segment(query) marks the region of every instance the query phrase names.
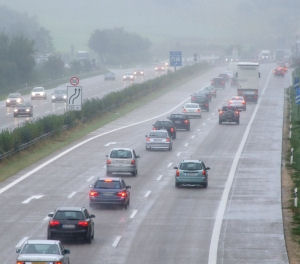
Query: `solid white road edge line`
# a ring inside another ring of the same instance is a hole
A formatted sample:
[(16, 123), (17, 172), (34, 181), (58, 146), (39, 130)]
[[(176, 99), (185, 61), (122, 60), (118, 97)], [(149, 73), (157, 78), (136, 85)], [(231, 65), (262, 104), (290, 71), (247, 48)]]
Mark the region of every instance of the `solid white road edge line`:
[(124, 129), (142, 124), (148, 122), (166, 115), (170, 113), (179, 107), (191, 98), (189, 97), (187, 98), (186, 98), (178, 104), (166, 112), (163, 113), (145, 120), (144, 120), (137, 122), (108, 131), (94, 136), (84, 140), (77, 144), (69, 148), (57, 155), (43, 163), (34, 168), (10, 183), (0, 189), (0, 194), (1, 194), (10, 189), (19, 183), (31, 176), (45, 167), (50, 164), (62, 157), (76, 149), (98, 138)]
[(137, 209), (134, 209), (131, 215), (130, 216), (131, 219), (133, 219), (136, 215), (138, 211)]
[(245, 145), (253, 123), (260, 105), (262, 96), (269, 84), (272, 72), (271, 70), (268, 76), (264, 87), (261, 94), (258, 102), (256, 106), (249, 122), (244, 133), (244, 134), (234, 158), (225, 186), (218, 208), (213, 229), (210, 245), (209, 251), (208, 264), (217, 264), (217, 257), (219, 240), (223, 221), (226, 208), (230, 192), (233, 182), (236, 170), (243, 150)]
[(22, 204), (26, 204), (30, 203), (33, 199), (39, 199), (45, 196), (43, 195), (34, 195), (30, 197), (23, 201), (22, 200)]
[(151, 193), (151, 190), (149, 190), (145, 193), (144, 198), (148, 198)]
[(112, 247), (116, 248), (118, 245), (122, 237), (123, 236), (117, 236), (112, 245)]
[(170, 162), (167, 167), (170, 168), (172, 166), (173, 162)]

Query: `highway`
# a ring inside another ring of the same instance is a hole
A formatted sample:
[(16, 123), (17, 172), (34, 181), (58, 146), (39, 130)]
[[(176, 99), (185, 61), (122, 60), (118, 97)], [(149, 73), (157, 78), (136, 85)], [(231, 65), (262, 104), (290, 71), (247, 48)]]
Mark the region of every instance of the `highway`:
[[(139, 83), (156, 77), (164, 73), (158, 73), (154, 71), (154, 66), (147, 66), (140, 68), (116, 69), (110, 70), (115, 73), (116, 77), (116, 81), (105, 81), (103, 75), (99, 75), (81, 80), (79, 85), (83, 87), (83, 101), (89, 98), (96, 97), (100, 98), (109, 93), (113, 91), (121, 90), (127, 86), (132, 83)], [(59, 103), (51, 103), (51, 95), (55, 89), (66, 89), (67, 85), (71, 85), (69, 83), (60, 85), (53, 89), (47, 89), (47, 96), (48, 94), (47, 100), (31, 100), (29, 95), (24, 96), (25, 101), (31, 101), (34, 107), (33, 112), (33, 117), (23, 117), (13, 118), (13, 107), (5, 107), (5, 101), (0, 101), (0, 131), (4, 129), (12, 129), (23, 124), (24, 122), (39, 118), (46, 115), (55, 114), (61, 114), (65, 112), (66, 108), (66, 104), (58, 102)], [(122, 75), (129, 72), (131, 73), (138, 69), (142, 69), (145, 73), (144, 77), (137, 77), (134, 82), (126, 81), (122, 81)]]
[[(236, 94), (235, 89), (228, 87), (218, 92), (217, 98), (212, 101), (209, 113), (203, 113), (201, 120), (192, 120), (190, 132), (179, 131), (171, 152), (157, 151), (149, 152), (145, 151), (145, 137), (155, 120), (164, 118), (172, 112), (179, 112), (183, 102), (187, 101), (191, 93), (198, 90), (213, 77), (221, 72), (221, 69), (214, 69), (152, 101), (139, 108), (93, 132), (79, 142), (35, 164), (0, 184), (0, 204), (2, 211), (2, 222), (0, 228), (0, 264), (15, 263), (15, 244), (24, 237), (45, 238), (48, 220), (47, 214), (59, 206), (88, 206), (88, 196), (89, 186), (97, 177), (105, 175), (105, 156), (111, 148), (117, 146), (134, 148), (141, 157), (139, 161), (139, 173), (137, 177), (124, 176), (126, 183), (132, 186), (130, 208), (126, 210), (115, 208), (98, 208), (89, 210), (95, 215), (95, 239), (91, 245), (75, 242), (65, 241), (65, 247), (71, 250), (70, 259), (72, 264), (89, 263), (121, 264), (126, 263), (210, 263), (230, 264), (245, 263), (288, 263), (282, 226), (280, 173), (281, 169), (281, 147), (284, 88), (290, 85), (290, 77), (276, 78), (271, 75), (271, 65), (261, 65), (261, 98), (258, 104), (247, 104), (247, 111), (241, 113), (240, 125), (219, 125), (217, 111), (227, 99)], [(210, 167), (208, 189), (174, 187), (174, 168), (181, 159), (201, 159)]]

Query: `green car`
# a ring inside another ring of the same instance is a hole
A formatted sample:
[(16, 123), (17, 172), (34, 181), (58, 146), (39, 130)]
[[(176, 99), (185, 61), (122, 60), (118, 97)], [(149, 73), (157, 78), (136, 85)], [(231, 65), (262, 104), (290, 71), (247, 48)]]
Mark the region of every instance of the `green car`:
[(208, 175), (207, 171), (211, 168), (205, 166), (204, 162), (199, 160), (182, 160), (178, 166), (173, 168), (176, 169), (175, 180), (175, 185), (176, 187), (180, 187), (182, 185), (195, 185), (202, 186), (207, 189), (208, 181)]

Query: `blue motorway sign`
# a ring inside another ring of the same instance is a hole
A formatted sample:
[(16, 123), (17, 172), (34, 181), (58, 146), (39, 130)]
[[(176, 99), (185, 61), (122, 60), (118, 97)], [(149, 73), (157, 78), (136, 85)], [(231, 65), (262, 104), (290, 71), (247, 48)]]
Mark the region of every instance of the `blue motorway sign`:
[(296, 104), (300, 104), (300, 88), (299, 85), (296, 89)]
[(178, 66), (182, 66), (182, 52), (180, 51), (170, 51), (170, 56), (169, 58), (170, 62), (170, 66), (176, 67)]

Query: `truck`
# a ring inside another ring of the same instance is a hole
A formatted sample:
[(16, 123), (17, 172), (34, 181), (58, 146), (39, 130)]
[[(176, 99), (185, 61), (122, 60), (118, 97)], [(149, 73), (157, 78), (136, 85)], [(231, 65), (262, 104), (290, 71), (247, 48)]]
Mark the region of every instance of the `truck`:
[(258, 100), (259, 92), (259, 82), (260, 76), (259, 67), (259, 63), (255, 62), (239, 62), (237, 65), (237, 70), (235, 76), (237, 78), (238, 82), (237, 92), (238, 96), (243, 96), (246, 102), (255, 102), (255, 104)]

